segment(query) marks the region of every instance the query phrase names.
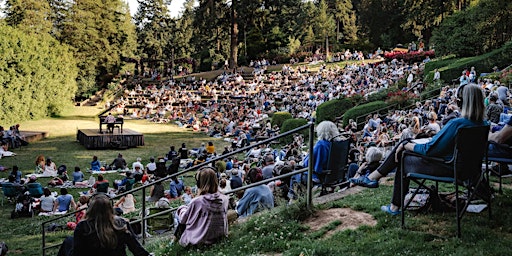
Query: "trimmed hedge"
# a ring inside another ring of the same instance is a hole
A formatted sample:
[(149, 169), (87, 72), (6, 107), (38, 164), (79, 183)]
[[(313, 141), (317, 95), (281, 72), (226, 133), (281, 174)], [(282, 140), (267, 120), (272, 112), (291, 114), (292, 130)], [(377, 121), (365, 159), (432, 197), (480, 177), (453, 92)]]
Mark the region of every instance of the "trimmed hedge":
[[(294, 119), (288, 119), (283, 122), (282, 127), (280, 131), (282, 133), (286, 132), (307, 124), (309, 122), (305, 119), (301, 118), (296, 118)], [(287, 144), (292, 142), (293, 140), (293, 135), (289, 135), (282, 138), (282, 142), (286, 143)], [(304, 139), (306, 142), (309, 138), (309, 129), (305, 129), (300, 132), (304, 137)]]
[(500, 69), (503, 69), (512, 63), (512, 41), (510, 41), (502, 47), (491, 52), (479, 56), (463, 58), (455, 58), (444, 60), (428, 62), (425, 68), (425, 83), (432, 83), (435, 68), (438, 68), (442, 79), (450, 84), (453, 79), (456, 79), (460, 77), (462, 71), (466, 68), (474, 67), (478, 73), (478, 75), (482, 73), (491, 73), (494, 66), (496, 66)]
[(341, 99), (334, 99), (323, 103), (318, 106), (316, 112), (316, 122), (317, 124), (324, 120), (333, 121), (338, 117), (342, 116), (347, 110), (353, 107), (353, 103), (352, 100), (345, 98)]
[(271, 124), (272, 126), (276, 125), (281, 128), (282, 125), (285, 120), (293, 118), (292, 117), (292, 115), (288, 112), (276, 112), (272, 115)]
[(372, 102), (354, 107), (349, 110), (345, 112), (343, 120), (343, 126), (347, 126), (349, 119), (354, 119), (355, 121), (357, 117), (361, 116), (366, 115), (374, 111), (384, 108), (388, 106), (388, 104), (383, 101), (374, 101), (376, 102)]

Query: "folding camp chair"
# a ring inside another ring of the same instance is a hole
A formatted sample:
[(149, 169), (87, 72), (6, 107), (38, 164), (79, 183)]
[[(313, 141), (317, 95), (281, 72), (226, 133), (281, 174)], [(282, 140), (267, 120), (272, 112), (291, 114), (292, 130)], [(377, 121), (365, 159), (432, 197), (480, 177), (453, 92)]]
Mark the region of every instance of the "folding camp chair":
[[(408, 151), (404, 151), (401, 161), (402, 165), (401, 178), (401, 195), (403, 199), (405, 194), (404, 182), (406, 178), (419, 185), (411, 199), (422, 188), (430, 191), (432, 196), (437, 189), (438, 182), (451, 183), (455, 185), (456, 207), (457, 235), (460, 239), (461, 235), (460, 222), (470, 203), (476, 197), (482, 199), (487, 205), (489, 212), (489, 219), (491, 216), (491, 196), (489, 186), (489, 181), (487, 175), (487, 139), (489, 130), (489, 126), (485, 125), (483, 126), (467, 127), (459, 129), (456, 136), (456, 142), (452, 160), (446, 161), (441, 158), (429, 157)], [(407, 167), (404, 163), (404, 159), (410, 156), (419, 157), (425, 160), (425, 164), (431, 163), (436, 166), (441, 166), (453, 169), (453, 176), (448, 177), (444, 176), (436, 176), (417, 173), (407, 173)], [(463, 205), (459, 205), (460, 186), (467, 188), (467, 195)], [(405, 211), (412, 200), (407, 203), (402, 202), (401, 219), (403, 228), (405, 224)], [(435, 181), (436, 185), (434, 189), (424, 184), (428, 180)], [(482, 159), (484, 159), (486, 167), (482, 170)]]
[(346, 182), (345, 176), (348, 159), (350, 144), (350, 140), (346, 139), (341, 140), (337, 140), (338, 137), (334, 137), (331, 141), (327, 170), (326, 168), (319, 177), (322, 183), (321, 186), (321, 194), (319, 195), (324, 195), (330, 192), (333, 192), (337, 186), (343, 186), (343, 182)]

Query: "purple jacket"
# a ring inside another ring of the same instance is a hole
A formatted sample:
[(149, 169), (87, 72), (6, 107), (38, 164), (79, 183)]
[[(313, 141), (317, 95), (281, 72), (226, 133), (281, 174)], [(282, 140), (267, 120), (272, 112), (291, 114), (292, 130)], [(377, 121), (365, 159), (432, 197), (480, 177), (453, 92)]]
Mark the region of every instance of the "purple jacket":
[(216, 192), (218, 193), (202, 195), (192, 199), (189, 205), (180, 206), (177, 211), (180, 223), (186, 224), (186, 228), (180, 239), (179, 243), (183, 246), (202, 244), (208, 245), (213, 243), (223, 237), (227, 237), (228, 233), (228, 222), (227, 218), (228, 204), (228, 197), (220, 192)]

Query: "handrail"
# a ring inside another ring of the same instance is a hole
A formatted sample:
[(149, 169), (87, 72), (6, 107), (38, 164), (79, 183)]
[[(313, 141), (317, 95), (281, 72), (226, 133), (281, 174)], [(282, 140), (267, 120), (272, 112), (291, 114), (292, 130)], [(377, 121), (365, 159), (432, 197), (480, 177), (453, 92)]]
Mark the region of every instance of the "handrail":
[[(251, 148), (264, 144), (309, 128), (309, 152), (313, 152), (314, 124), (312, 120), (307, 124), (283, 133), (282, 133), (277, 136), (269, 138), (242, 148), (217, 157), (175, 173), (166, 177), (161, 178), (152, 182), (132, 189), (132, 190), (121, 193), (110, 199), (110, 200), (114, 200), (123, 196), (142, 190), (141, 200), (142, 204), (142, 218), (130, 222), (130, 224), (142, 222), (142, 242), (144, 245), (146, 238), (146, 220), (164, 214), (175, 211), (178, 208), (173, 208), (151, 215), (146, 215), (146, 209), (145, 192), (146, 188), (151, 186), (158, 182), (163, 182), (197, 169), (236, 154), (241, 153)], [(310, 210), (312, 202), (312, 175), (314, 163), (314, 155), (310, 154), (309, 160), (310, 159), (308, 168), (305, 168), (258, 182), (254, 183), (226, 192), (226, 194), (231, 194), (236, 192), (242, 190), (270, 182), (279, 179), (308, 171), (307, 190), (307, 206)], [(46, 233), (45, 226), (49, 223), (73, 215), (81, 210), (68, 213), (62, 215), (43, 222), (41, 225), (42, 229), (42, 255), (45, 256), (47, 249), (54, 248), (61, 244), (46, 246)]]

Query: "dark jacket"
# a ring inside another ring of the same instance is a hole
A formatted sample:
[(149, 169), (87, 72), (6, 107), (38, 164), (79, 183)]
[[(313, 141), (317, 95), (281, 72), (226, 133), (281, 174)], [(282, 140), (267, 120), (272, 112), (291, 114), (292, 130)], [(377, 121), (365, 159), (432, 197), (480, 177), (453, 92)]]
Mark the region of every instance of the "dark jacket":
[(126, 256), (126, 246), (132, 252), (134, 256), (147, 256), (149, 254), (140, 244), (126, 222), (122, 219), (116, 216), (116, 223), (119, 226), (126, 226), (128, 231), (117, 231), (116, 233), (118, 241), (116, 248), (111, 249), (109, 248), (101, 248), (99, 239), (94, 231), (90, 229), (94, 227), (94, 224), (87, 220), (78, 223), (74, 232), (73, 253), (74, 256), (92, 256), (90, 255), (99, 256)]

